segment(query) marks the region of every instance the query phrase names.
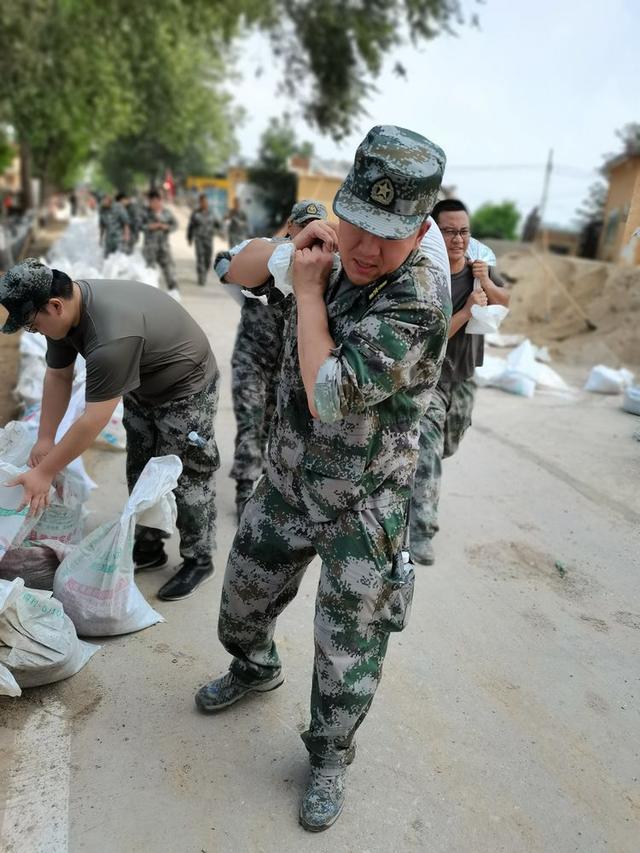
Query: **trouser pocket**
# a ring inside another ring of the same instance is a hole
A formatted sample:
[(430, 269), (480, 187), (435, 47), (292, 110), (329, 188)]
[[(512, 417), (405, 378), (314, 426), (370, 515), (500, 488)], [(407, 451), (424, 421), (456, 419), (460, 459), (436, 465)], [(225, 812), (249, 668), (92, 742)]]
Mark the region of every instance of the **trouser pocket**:
[(410, 615), (415, 585), (415, 574), (413, 565), (409, 560), (407, 552), (397, 554), (388, 572), (382, 575), (382, 585), (374, 616), (375, 621), (382, 630), (389, 632), (398, 632), (403, 630), (408, 623)]

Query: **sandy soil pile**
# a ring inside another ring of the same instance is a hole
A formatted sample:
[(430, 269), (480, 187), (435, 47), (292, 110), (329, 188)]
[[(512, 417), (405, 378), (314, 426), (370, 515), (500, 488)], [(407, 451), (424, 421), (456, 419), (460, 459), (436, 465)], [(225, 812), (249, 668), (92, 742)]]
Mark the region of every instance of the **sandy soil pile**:
[(626, 268), (607, 263), (552, 255), (544, 255), (545, 261), (581, 308), (597, 327), (596, 331), (588, 331), (585, 322), (558, 285), (546, 273), (539, 260), (525, 248), (499, 255), (498, 269), (517, 281), (512, 285), (511, 311), (500, 330), (506, 333), (523, 333), (538, 345), (547, 345), (553, 357), (561, 361), (590, 365), (602, 362), (612, 367), (626, 366), (640, 368), (640, 267)]

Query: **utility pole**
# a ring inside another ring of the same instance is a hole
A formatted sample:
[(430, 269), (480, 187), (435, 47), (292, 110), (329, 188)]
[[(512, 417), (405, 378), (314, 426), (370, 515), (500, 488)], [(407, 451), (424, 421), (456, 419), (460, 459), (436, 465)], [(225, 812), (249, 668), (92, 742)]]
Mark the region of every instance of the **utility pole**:
[(551, 175), (553, 167), (553, 149), (549, 149), (547, 164), (545, 170), (542, 193), (539, 209), (539, 213), (541, 224), (543, 224), (545, 211), (548, 199), (548, 195)]
[[(548, 233), (544, 223), (544, 219), (548, 198), (551, 175), (553, 166), (553, 149), (550, 149), (545, 170), (542, 193), (539, 209), (539, 217), (541, 232), (541, 246), (543, 253), (547, 253), (549, 244), (548, 237)], [(545, 317), (546, 321), (550, 323), (551, 317), (551, 282), (546, 268), (543, 267), (543, 276), (546, 306)]]

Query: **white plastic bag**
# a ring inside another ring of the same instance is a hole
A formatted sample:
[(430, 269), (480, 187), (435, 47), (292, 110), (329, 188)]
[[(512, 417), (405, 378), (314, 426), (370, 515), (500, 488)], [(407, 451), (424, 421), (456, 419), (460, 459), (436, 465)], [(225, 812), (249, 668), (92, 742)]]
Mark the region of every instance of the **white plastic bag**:
[(624, 390), (622, 407), (624, 411), (636, 415), (640, 415), (640, 386), (630, 386)]
[[(32, 527), (36, 519), (28, 515), (29, 507), (17, 510), (23, 498), (24, 492), (22, 486), (12, 486), (0, 485), (0, 562), (12, 546), (20, 544), (25, 538)], [(0, 462), (0, 481), (4, 483), (19, 475), (22, 470)]]
[[(33, 522), (27, 537), (31, 542), (38, 542), (42, 540), (56, 540), (67, 543), (80, 541), (83, 531), (84, 503), (87, 499), (89, 493), (85, 479), (74, 467), (68, 467), (57, 476), (53, 484), (54, 490), (51, 495), (50, 505)], [(28, 457), (35, 438), (33, 428), (22, 422), (10, 422), (4, 429), (0, 429), (0, 468), (8, 463), (16, 468), (14, 476), (26, 470)], [(22, 540), (15, 540), (16, 544), (20, 544)]]
[(60, 603), (50, 593), (26, 588), (22, 579), (18, 578), (11, 583), (0, 579), (0, 664), (10, 671), (19, 687), (31, 687), (59, 681), (76, 674), (99, 648), (78, 640), (75, 629)]
[(472, 318), (468, 322), (465, 329), (467, 334), (479, 334), (496, 333), (505, 318), (510, 310), (505, 306), (494, 304), (485, 306), (475, 305), (471, 307)]
[(102, 525), (86, 537), (60, 564), (54, 580), (54, 594), (61, 601), (80, 634), (87, 636), (119, 635), (143, 629), (164, 619), (146, 601), (136, 586), (134, 578), (133, 547), (136, 524), (157, 528), (169, 533), (173, 532), (177, 513), (173, 490), (182, 471), (182, 463), (176, 455), (151, 458), (142, 472), (118, 521)]
[[(474, 305), (471, 309), (472, 317), (466, 325), (465, 330), (466, 334), (495, 334), (509, 312), (507, 306), (497, 305), (490, 305), (484, 306)], [(466, 256), (471, 261), (483, 261), (490, 266), (496, 266), (496, 256), (490, 248), (474, 238), (470, 238)], [(480, 289), (480, 282), (474, 278), (474, 290)]]
[(616, 394), (622, 392), (626, 387), (631, 385), (633, 381), (633, 373), (624, 368), (618, 370), (602, 365), (597, 365), (592, 368), (583, 390), (596, 393), (611, 394)]
[(21, 696), (21, 690), (15, 679), (9, 670), (4, 665), (0, 664), (0, 696), (3, 695), (14, 697)]
[(550, 392), (573, 396), (574, 392), (561, 376), (546, 364), (537, 361), (538, 349), (527, 338), (504, 359), (492, 356), (485, 356), (484, 365), (475, 368), (474, 378), (479, 386), (491, 386), (521, 396), (532, 397), (537, 389)]

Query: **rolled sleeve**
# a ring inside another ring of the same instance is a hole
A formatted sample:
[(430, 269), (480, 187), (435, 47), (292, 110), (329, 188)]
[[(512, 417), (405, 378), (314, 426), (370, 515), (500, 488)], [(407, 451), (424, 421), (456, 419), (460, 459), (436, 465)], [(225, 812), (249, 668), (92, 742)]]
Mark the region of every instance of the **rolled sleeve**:
[(412, 303), (387, 305), (375, 310), (358, 323), (346, 340), (323, 363), (318, 373), (314, 390), (314, 400), (320, 419), (325, 422), (334, 422), (350, 412), (358, 412), (378, 404), (402, 389), (419, 384), (435, 385), (438, 379), (447, 341), (448, 317), (440, 308), (428, 304)]
[(337, 348), (323, 363), (318, 372), (314, 389), (314, 404), (320, 420), (325, 423), (332, 423), (339, 420), (343, 417), (343, 409), (340, 391), (342, 380), (342, 372), (339, 354), (341, 349)]

